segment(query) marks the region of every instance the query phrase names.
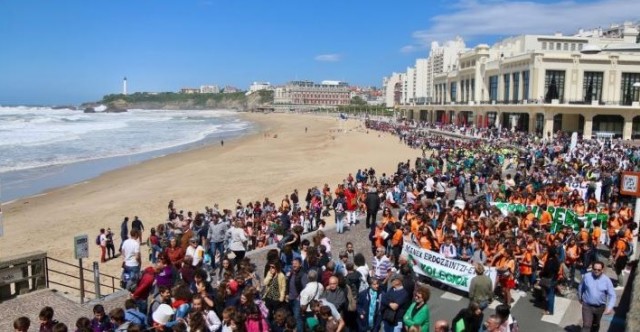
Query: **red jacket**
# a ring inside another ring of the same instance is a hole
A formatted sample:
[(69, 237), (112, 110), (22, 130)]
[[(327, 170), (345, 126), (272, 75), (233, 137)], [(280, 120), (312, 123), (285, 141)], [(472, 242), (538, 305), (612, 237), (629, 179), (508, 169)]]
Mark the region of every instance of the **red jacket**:
[(345, 190), (344, 195), (345, 193), (345, 199), (347, 203), (346, 210), (351, 211), (355, 211), (357, 208), (357, 193), (350, 190)]
[(153, 284), (155, 280), (155, 269), (152, 267), (147, 267), (143, 272), (142, 276), (135, 290), (132, 294), (133, 299), (138, 300), (147, 300), (151, 291), (153, 288)]

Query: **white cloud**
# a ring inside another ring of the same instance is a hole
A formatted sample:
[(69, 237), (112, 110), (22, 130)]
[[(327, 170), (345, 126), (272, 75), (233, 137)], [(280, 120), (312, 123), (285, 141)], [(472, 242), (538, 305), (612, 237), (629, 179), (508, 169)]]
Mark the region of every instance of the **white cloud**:
[(401, 53), (410, 53), (414, 52), (420, 48), (414, 45), (405, 45), (407, 46), (403, 46), (400, 50)]
[(555, 32), (573, 33), (582, 28), (587, 29), (601, 27), (607, 27), (613, 23), (621, 23), (625, 21), (636, 21), (640, 12), (640, 1), (634, 0), (600, 0), (584, 3), (573, 1), (564, 1), (553, 3), (538, 3), (531, 1), (480, 0), (461, 0), (451, 6), (452, 13), (435, 16), (430, 19), (430, 27), (424, 30), (416, 31), (412, 34), (414, 41), (413, 49), (404, 46), (401, 50), (410, 50), (425, 49), (429, 47), (432, 41), (444, 41), (449, 40), (458, 35), (464, 38), (477, 40), (487, 36), (512, 36), (524, 34), (551, 34)]
[(340, 54), (334, 54), (336, 53), (332, 54), (323, 54), (315, 56), (315, 58), (313, 58), (317, 61), (324, 62), (336, 62), (340, 61), (342, 57), (341, 56)]

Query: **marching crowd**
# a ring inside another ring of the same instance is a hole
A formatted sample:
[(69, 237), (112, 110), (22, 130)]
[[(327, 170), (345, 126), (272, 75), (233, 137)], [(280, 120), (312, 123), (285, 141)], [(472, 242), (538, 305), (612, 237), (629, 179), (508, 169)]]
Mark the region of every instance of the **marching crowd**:
[[(124, 307), (107, 311), (100, 305), (95, 305), (93, 318), (80, 317), (74, 331), (276, 331), (430, 331), (432, 325), (436, 331), (518, 331), (518, 323), (510, 313), (511, 291), (516, 288), (537, 295), (545, 314), (553, 314), (555, 294), (574, 287), (583, 306), (583, 331), (598, 330), (601, 315), (611, 313), (616, 300), (612, 282), (602, 272), (608, 263), (616, 269), (618, 287), (623, 285), (623, 272), (629, 260), (635, 228), (632, 207), (618, 191), (621, 171), (634, 170), (640, 162), (639, 150), (619, 144), (581, 141), (574, 147), (570, 138), (560, 133), (552, 140), (537, 140), (523, 134), (491, 135), (491, 141), (450, 139), (427, 133), (423, 124), (366, 121), (367, 128), (396, 134), (402, 142), (423, 151), (422, 157), (400, 163), (393, 174), (378, 173), (372, 168), (359, 170), (332, 189), (327, 185), (310, 188), (304, 197), (295, 190), (276, 204), (268, 199), (244, 204), (239, 198), (234, 209), (221, 209), (216, 205), (196, 213), (180, 211), (173, 200), (167, 205), (167, 221), (153, 228), (143, 242), (143, 223), (136, 217), (129, 232), (125, 218), (122, 229), (123, 287), (132, 292)], [(432, 321), (428, 304), (431, 286), (447, 286), (418, 271), (402, 252), (405, 243), (412, 243), (423, 249), (435, 251), (448, 258), (473, 263), (477, 276), (471, 281), (468, 306), (452, 319)], [(332, 248), (324, 219), (332, 214), (338, 235), (363, 221), (368, 230), (373, 258), (367, 263), (368, 252), (355, 252), (351, 242), (344, 249)], [(40, 313), (40, 331), (67, 331), (67, 326), (53, 319), (53, 308), (45, 307)], [(245, 253), (275, 243), (277, 248), (267, 250), (263, 274)], [(550, 207), (571, 209), (579, 217), (576, 224), (562, 224), (549, 211)], [(495, 201), (526, 205), (528, 210), (512, 213), (495, 208)], [(24, 316), (15, 320), (15, 331), (28, 331), (30, 322)], [(141, 270), (142, 242), (146, 244), (151, 265)], [(491, 316), (483, 314), (496, 295), (502, 302)], [(607, 214), (606, 222), (591, 222), (583, 216), (592, 213)], [(106, 249), (108, 232), (103, 230), (95, 242)], [(498, 271), (497, 285), (484, 273), (487, 267)]]

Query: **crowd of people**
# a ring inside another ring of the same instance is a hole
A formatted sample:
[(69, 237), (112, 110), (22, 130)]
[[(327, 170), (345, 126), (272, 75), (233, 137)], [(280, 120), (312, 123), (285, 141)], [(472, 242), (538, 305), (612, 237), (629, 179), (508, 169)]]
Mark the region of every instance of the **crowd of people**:
[[(423, 152), (415, 161), (400, 162), (394, 173), (379, 173), (369, 167), (348, 175), (333, 191), (329, 185), (310, 188), (303, 198), (296, 189), (276, 204), (268, 199), (244, 204), (239, 198), (234, 209), (221, 209), (216, 205), (195, 213), (181, 211), (172, 200), (167, 207), (167, 221), (153, 227), (145, 240), (143, 223), (136, 217), (129, 232), (127, 218), (123, 221), (120, 251), (123, 261), (122, 286), (132, 292), (124, 307), (108, 311), (96, 305), (93, 318), (79, 317), (75, 331), (88, 331), (248, 331), (430, 331), (432, 326), (438, 331), (518, 331), (518, 323), (510, 313), (511, 291), (516, 288), (537, 295), (547, 314), (553, 314), (555, 294), (574, 287), (583, 305), (583, 321), (587, 329), (597, 328), (603, 313), (610, 313), (616, 300), (612, 282), (601, 273), (607, 262), (616, 269), (618, 287), (623, 285), (623, 272), (631, 255), (630, 244), (634, 236), (633, 209), (618, 192), (621, 171), (635, 169), (640, 162), (639, 150), (616, 143), (581, 141), (573, 148), (570, 137), (559, 133), (553, 139), (539, 140), (519, 133), (485, 135), (490, 140), (445, 138), (428, 133), (429, 124), (366, 121), (366, 128), (396, 134), (402, 142)], [(469, 305), (454, 316), (432, 322), (429, 311), (430, 287), (443, 285), (417, 273), (403, 252), (403, 244), (410, 242), (449, 258), (472, 263), (478, 275), (470, 282)], [(332, 248), (325, 221), (331, 214), (338, 234), (363, 222), (368, 230), (373, 258), (367, 263), (368, 252), (355, 252), (351, 242), (344, 249)], [(606, 224), (583, 222), (557, 227), (547, 207), (562, 207), (573, 210), (579, 216), (594, 212), (608, 214)], [(540, 207), (541, 215), (532, 212), (506, 213), (492, 206), (496, 201)], [(46, 307), (40, 312), (40, 331), (67, 331), (53, 320), (53, 309)], [(263, 274), (245, 253), (276, 243), (276, 247), (267, 251)], [(502, 303), (485, 321), (484, 312), (497, 294)], [(15, 320), (16, 331), (28, 331), (29, 320), (24, 317)], [(95, 243), (107, 249), (109, 231), (102, 231)], [(497, 286), (485, 274), (485, 266), (498, 270)], [(150, 266), (142, 269), (142, 242), (147, 247)], [(311, 239), (302, 236), (315, 230)]]

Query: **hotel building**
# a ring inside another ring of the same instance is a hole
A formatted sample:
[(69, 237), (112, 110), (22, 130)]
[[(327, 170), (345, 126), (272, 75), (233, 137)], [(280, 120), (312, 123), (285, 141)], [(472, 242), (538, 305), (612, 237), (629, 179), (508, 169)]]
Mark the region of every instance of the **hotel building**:
[(453, 123), (474, 125), (478, 127), (499, 126), (505, 129), (531, 132), (546, 137), (559, 130), (582, 133), (586, 139), (597, 133), (609, 134), (626, 139), (640, 137), (640, 50), (638, 24), (625, 23), (605, 29), (582, 31), (572, 36), (555, 35), (524, 35), (505, 39), (492, 46), (481, 44), (472, 49), (457, 54), (454, 64), (438, 73), (433, 71), (430, 99), (428, 105), (416, 105), (402, 98), (405, 105), (395, 105), (396, 109), (410, 118), (443, 123)]
[(275, 109), (282, 110), (309, 110), (323, 108), (334, 108), (337, 106), (350, 104), (350, 91), (348, 83), (339, 81), (323, 81), (319, 84), (311, 81), (292, 81), (283, 86), (275, 88), (273, 105)]

